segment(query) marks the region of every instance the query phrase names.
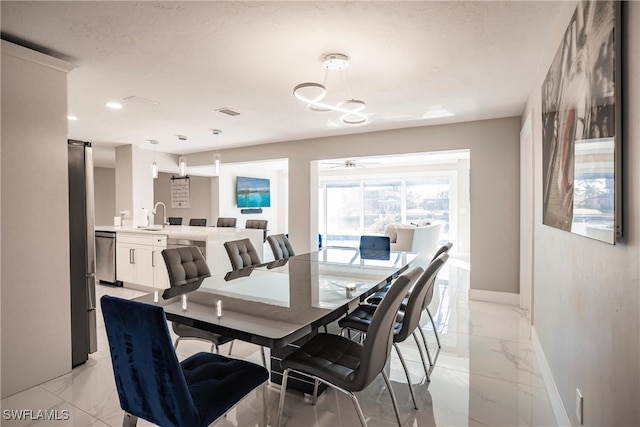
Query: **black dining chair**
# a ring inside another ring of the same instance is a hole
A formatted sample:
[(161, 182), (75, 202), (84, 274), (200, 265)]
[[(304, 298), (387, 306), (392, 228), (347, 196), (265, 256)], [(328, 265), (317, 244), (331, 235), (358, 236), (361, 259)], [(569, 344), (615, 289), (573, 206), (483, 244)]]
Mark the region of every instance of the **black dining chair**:
[(295, 256), (295, 252), (290, 242), (287, 237), (283, 234), (278, 234), (274, 235), (267, 236), (267, 240), (273, 253), (274, 259), (279, 260), (286, 259), (290, 257)]
[(189, 221), (189, 226), (199, 226), (206, 227), (207, 225), (207, 218), (191, 218)]
[(183, 218), (181, 217), (169, 217), (168, 220), (169, 225), (182, 225), (183, 221)]
[(228, 227), (232, 228), (236, 227), (237, 218), (225, 217), (218, 217), (216, 226), (219, 227)]
[(257, 251), (249, 238), (224, 242), (224, 246), (230, 260), (231, 264), (233, 270), (241, 270), (239, 269), (262, 264), (261, 260)]
[[(383, 288), (366, 299), (367, 303), (372, 304), (378, 304), (384, 296), (387, 290), (386, 288)], [(453, 244), (449, 242), (439, 247), (433, 256), (430, 262), (432, 262), (440, 255), (449, 251), (453, 245)]]
[(139, 418), (162, 427), (207, 426), (223, 416), (250, 393), (262, 385), (263, 405), (263, 421), (266, 426), (267, 412), (266, 383), (270, 373), (264, 368), (249, 362), (206, 352), (199, 352), (179, 363), (171, 341), (163, 307), (104, 295), (100, 301), (108, 341), (116, 387), (121, 407), (125, 412), (122, 426), (135, 427)]
[(391, 397), (397, 421), (401, 427), (401, 422), (396, 400), (389, 380), (384, 368), (390, 353), (392, 344), (391, 333), (400, 303), (413, 283), (412, 277), (417, 275), (411, 271), (399, 276), (394, 282), (371, 320), (366, 338), (362, 344), (334, 334), (320, 333), (292, 353), (281, 360), (283, 371), (277, 426), (281, 425), (288, 378), (292, 371), (314, 378), (314, 401), (320, 381), (350, 396), (362, 425), (367, 425), (364, 415), (354, 392), (362, 391), (381, 373)]
[[(209, 268), (199, 248), (195, 246), (184, 246), (186, 247), (171, 248), (165, 249), (161, 252), (167, 269), (171, 288), (199, 282), (200, 283), (206, 278), (211, 276)], [(191, 339), (211, 342), (211, 351), (215, 350), (219, 354), (219, 346), (234, 341), (232, 338), (184, 324), (176, 322), (171, 322), (172, 328), (177, 337), (173, 346), (177, 349), (179, 342), (184, 339)]]
[[(428, 266), (424, 273), (421, 268), (417, 267), (421, 274), (411, 289), (408, 297), (403, 300), (393, 332), (393, 345), (404, 369), (415, 409), (418, 409), (408, 369), (398, 343), (404, 342), (409, 336), (413, 336), (423, 364), (427, 380), (430, 381), (429, 368), (432, 364), (428, 348), (425, 346), (429, 361), (429, 367), (426, 361), (415, 331), (418, 329), (424, 301), (429, 289), (433, 287), (437, 274), (448, 258), (448, 254), (442, 254)], [(339, 327), (362, 332), (367, 334), (375, 312), (380, 309), (380, 305), (361, 304), (352, 312), (338, 321)]]
[[(441, 345), (433, 317), (428, 307), (432, 300), (437, 276), (434, 280), (434, 285), (431, 287), (426, 296), (423, 307), (429, 317), (437, 343), (438, 348), (440, 349)], [(453, 245), (450, 241), (438, 248), (431, 261), (432, 262), (442, 254), (449, 252)], [(378, 304), (384, 296), (386, 289), (377, 292), (367, 299), (366, 302), (370, 304)], [(419, 329), (423, 339), (425, 347), (428, 351), (427, 341), (422, 328)]]
[(268, 220), (248, 219), (250, 220), (246, 220), (245, 224), (245, 228), (248, 229), (259, 229), (263, 230), (263, 242), (265, 242), (267, 238), (267, 230)]

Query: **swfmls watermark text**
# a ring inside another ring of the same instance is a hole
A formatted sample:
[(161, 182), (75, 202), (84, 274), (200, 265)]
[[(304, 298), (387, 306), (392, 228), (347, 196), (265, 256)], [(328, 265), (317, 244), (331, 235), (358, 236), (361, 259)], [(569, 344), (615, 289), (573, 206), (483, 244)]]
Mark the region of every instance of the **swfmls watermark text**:
[(69, 410), (65, 409), (60, 410), (56, 409), (50, 410), (17, 409), (4, 409), (2, 412), (2, 417), (4, 420), (23, 421), (23, 420), (30, 421), (63, 421), (71, 419)]

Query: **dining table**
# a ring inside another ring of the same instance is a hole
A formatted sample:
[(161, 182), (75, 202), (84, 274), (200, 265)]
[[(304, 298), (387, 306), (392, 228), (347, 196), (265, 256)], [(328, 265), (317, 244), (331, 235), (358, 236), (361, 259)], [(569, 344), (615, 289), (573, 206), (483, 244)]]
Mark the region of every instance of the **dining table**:
[[(326, 247), (320, 250), (221, 274), (215, 274), (196, 284), (173, 287), (161, 292), (157, 291), (134, 298), (138, 301), (163, 306), (168, 321), (177, 322), (247, 342), (270, 348), (270, 360), (271, 382), (281, 383), (281, 373), (280, 360), (334, 321), (353, 309), (368, 296), (390, 283), (400, 274), (419, 261), (418, 253), (387, 251), (374, 253), (360, 252), (359, 248)], [(288, 386), (309, 394), (313, 388), (313, 381), (302, 378), (292, 378)]]

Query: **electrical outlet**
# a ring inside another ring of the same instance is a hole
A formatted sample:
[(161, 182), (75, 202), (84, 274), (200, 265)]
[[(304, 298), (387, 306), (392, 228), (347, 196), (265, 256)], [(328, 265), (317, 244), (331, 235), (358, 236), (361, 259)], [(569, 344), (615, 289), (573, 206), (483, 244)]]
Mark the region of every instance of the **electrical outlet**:
[(576, 388), (576, 403), (575, 408), (576, 412), (576, 416), (580, 425), (584, 424), (583, 423), (583, 397), (581, 392), (579, 388)]

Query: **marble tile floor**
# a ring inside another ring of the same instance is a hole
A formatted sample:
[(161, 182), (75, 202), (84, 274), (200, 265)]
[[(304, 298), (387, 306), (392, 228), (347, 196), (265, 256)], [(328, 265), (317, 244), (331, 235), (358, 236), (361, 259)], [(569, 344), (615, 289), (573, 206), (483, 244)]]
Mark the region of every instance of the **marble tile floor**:
[[(452, 258), (439, 274), (436, 293), (430, 308), (439, 331), (442, 345), (428, 383), (414, 341), (410, 339), (399, 345), (409, 368), (413, 388), (418, 400), (419, 410), (413, 409), (407, 382), (399, 360), (394, 351), (386, 368), (398, 400), (403, 426), (552, 426), (556, 424), (529, 337), (529, 328), (523, 312), (515, 306), (468, 300), (469, 268), (466, 262)], [(123, 413), (119, 406), (102, 319), (99, 314), (99, 351), (91, 355), (88, 362), (65, 375), (2, 400), (1, 405), (3, 412), (2, 426), (121, 426)], [(309, 405), (309, 397), (296, 392), (289, 392), (286, 398), (282, 425), (291, 427), (334, 426), (358, 426), (359, 422), (349, 397), (333, 389), (329, 389), (319, 398), (316, 406)], [(389, 395), (380, 375), (368, 388), (357, 394), (369, 426), (397, 426)], [(216, 422), (216, 426), (255, 426), (259, 424), (262, 408), (262, 396), (253, 392), (225, 417)], [(4, 415), (6, 410), (18, 409), (57, 410), (66, 420), (8, 420)], [(259, 347), (236, 340), (232, 356), (260, 363)], [(210, 350), (205, 342), (181, 341), (177, 353), (181, 360), (196, 352)], [(267, 388), (269, 425), (274, 425), (278, 407), (279, 387), (272, 385)], [(97, 297), (107, 294), (130, 298), (140, 295), (141, 291), (100, 285)], [(421, 323), (433, 354), (438, 348), (426, 313)], [(150, 426), (148, 422), (139, 419), (138, 426)], [(228, 350), (228, 344), (220, 348), (224, 355)], [(337, 327), (331, 324), (330, 330), (337, 331)]]

